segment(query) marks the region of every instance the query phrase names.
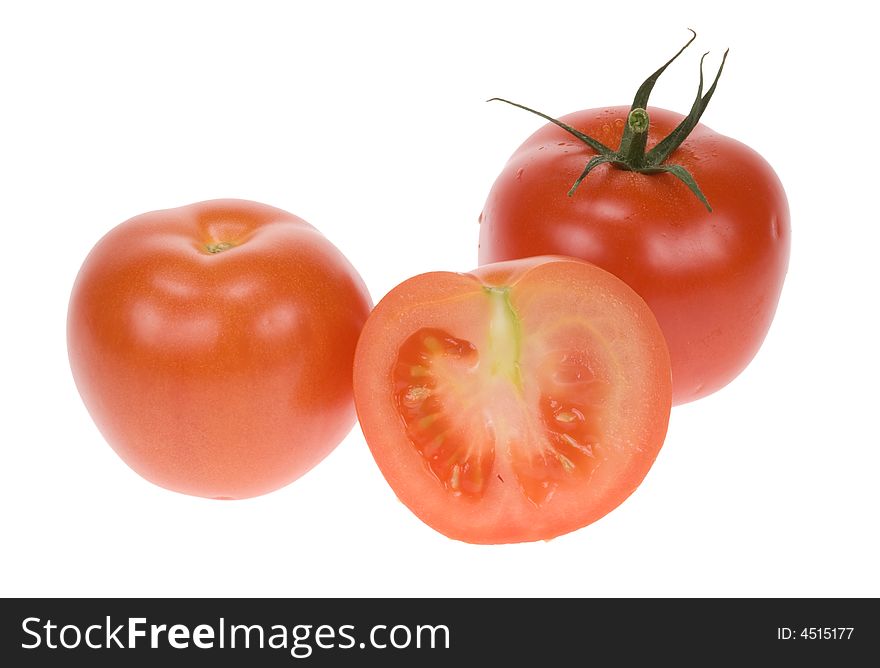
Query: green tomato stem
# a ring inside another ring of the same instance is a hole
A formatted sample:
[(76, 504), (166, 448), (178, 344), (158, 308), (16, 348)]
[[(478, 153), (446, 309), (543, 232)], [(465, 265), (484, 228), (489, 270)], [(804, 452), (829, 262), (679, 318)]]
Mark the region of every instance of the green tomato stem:
[(685, 140), (697, 125), (715, 90), (726, 60), (729, 50), (725, 52), (714, 81), (707, 92), (703, 95), (703, 57), (700, 62), (700, 79), (696, 98), (689, 113), (676, 128), (654, 146), (651, 150), (646, 152), (650, 123), (647, 106), (649, 96), (658, 78), (665, 70), (696, 39), (696, 33), (691, 29), (692, 37), (674, 56), (645, 80), (635, 95), (621, 139), (620, 145), (616, 151), (604, 145), (594, 138), (552, 117), (523, 105), (500, 98), (491, 98), (520, 108), (546, 119), (578, 139), (596, 153), (588, 161), (583, 171), (568, 192), (568, 196), (573, 196), (578, 187), (594, 167), (607, 162), (621, 169), (647, 174), (668, 173), (681, 180), (697, 198), (711, 213), (712, 209), (693, 176), (681, 165), (664, 163)]
[(644, 166), (646, 145), (650, 123), (648, 112), (641, 107), (630, 110), (627, 123), (630, 132), (625, 134), (617, 153), (621, 156), (627, 168), (636, 170)]

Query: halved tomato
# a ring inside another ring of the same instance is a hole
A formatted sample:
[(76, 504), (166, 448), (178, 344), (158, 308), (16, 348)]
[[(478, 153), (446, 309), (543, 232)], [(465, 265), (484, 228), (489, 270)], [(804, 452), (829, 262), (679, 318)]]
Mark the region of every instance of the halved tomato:
[(377, 305), (363, 329), (355, 355), (354, 388), (359, 422), (379, 468), (399, 498), (424, 522), (449, 537), (473, 543), (505, 543), (548, 539), (587, 525), (614, 509), (636, 489), (655, 460), (665, 437), (671, 405), (671, 371), (666, 343), (651, 310), (633, 290), (613, 275), (585, 261), (560, 257), (538, 257), (487, 265), (469, 274), (436, 272), (415, 276), (395, 288)]

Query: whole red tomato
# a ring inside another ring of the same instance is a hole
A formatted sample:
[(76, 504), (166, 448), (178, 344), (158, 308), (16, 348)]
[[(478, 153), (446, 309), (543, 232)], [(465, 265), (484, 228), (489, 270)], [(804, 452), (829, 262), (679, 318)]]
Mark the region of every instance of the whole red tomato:
[(334, 246), (312, 226), (290, 213), (262, 204), (237, 200), (218, 200), (144, 214), (119, 225), (102, 238), (86, 258), (73, 287), (68, 316), (68, 345), (71, 368), (83, 401), (105, 438), (127, 464), (148, 480), (172, 490), (212, 498), (243, 498), (265, 493), (289, 483), (314, 466), (337, 445), (353, 425), (352, 364), (357, 338), (372, 306), (368, 291), (354, 268)]
[(547, 124), (525, 141), (514, 153), (492, 187), (481, 216), (479, 260), (482, 264), (542, 254), (562, 254), (584, 258), (619, 276), (650, 305), (667, 340), (673, 365), (673, 403), (680, 404), (712, 393), (727, 384), (750, 362), (764, 339), (776, 309), (787, 268), (790, 248), (789, 210), (783, 187), (768, 162), (747, 146), (697, 123), (718, 82), (718, 77), (704, 96), (702, 86), (689, 116), (645, 106), (652, 86), (669, 62), (643, 83), (632, 106), (584, 110), (553, 120)]

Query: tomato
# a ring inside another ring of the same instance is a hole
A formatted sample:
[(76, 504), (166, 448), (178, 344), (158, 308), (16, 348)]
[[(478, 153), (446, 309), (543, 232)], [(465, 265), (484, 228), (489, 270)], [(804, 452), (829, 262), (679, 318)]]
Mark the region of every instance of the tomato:
[(642, 482), (664, 441), (671, 404), (671, 375), (666, 344), (650, 308), (627, 285), (606, 271), (577, 259), (545, 257), (488, 265), (468, 274), (436, 272), (419, 275), (394, 288), (376, 307), (364, 327), (354, 359), (354, 391), (360, 425), (379, 468), (399, 498), (424, 522), (449, 537), (473, 543), (504, 543), (548, 539), (589, 524), (619, 505)]
[[(540, 128), (516, 150), (493, 185), (481, 214), (479, 263), (489, 263), (542, 254), (564, 254), (586, 259), (612, 272), (633, 287), (651, 307), (667, 339), (672, 362), (675, 405), (700, 398), (725, 386), (750, 362), (764, 340), (779, 301), (790, 252), (789, 210), (783, 187), (769, 164), (756, 151), (697, 122), (715, 85), (687, 116), (648, 106), (647, 117), (636, 118), (648, 133), (640, 170), (619, 153), (639, 154), (623, 142), (631, 113), (648, 99), (642, 94), (632, 108), (621, 106), (586, 110), (567, 115)], [(691, 131), (663, 162), (650, 164), (651, 150), (683, 122)], [(555, 123), (559, 122), (607, 147), (624, 144), (616, 157), (598, 165), (601, 152)], [(596, 159), (588, 176), (572, 191), (590, 159)], [(660, 171), (674, 164), (687, 172)], [(688, 173), (695, 184), (682, 182)]]
[(338, 444), (354, 424), (351, 368), (356, 342), (372, 304), (363, 281), (342, 254), (312, 226), (290, 213), (259, 203), (236, 200), (218, 200), (144, 214), (119, 225), (102, 238), (86, 258), (73, 286), (68, 315), (68, 350), (73, 375), (85, 405), (107, 441), (133, 470), (158, 485), (187, 494), (216, 498), (242, 498), (266, 493), (289, 483), (314, 466)]

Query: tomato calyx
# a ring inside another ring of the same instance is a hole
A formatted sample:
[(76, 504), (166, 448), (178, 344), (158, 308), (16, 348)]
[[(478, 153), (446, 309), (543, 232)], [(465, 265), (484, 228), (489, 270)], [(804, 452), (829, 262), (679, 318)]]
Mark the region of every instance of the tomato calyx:
[(714, 93), (729, 51), (725, 51), (712, 85), (703, 94), (703, 62), (708, 52), (704, 53), (700, 61), (700, 76), (697, 94), (689, 114), (665, 137), (650, 150), (646, 151), (650, 119), (646, 109), (649, 97), (658, 78), (665, 70), (696, 39), (696, 33), (691, 29), (692, 36), (684, 46), (668, 61), (646, 79), (636, 92), (618, 149), (614, 150), (596, 139), (559, 120), (534, 109), (503, 98), (495, 97), (487, 101), (499, 101), (522, 109), (539, 116), (563, 129), (598, 153), (590, 159), (568, 192), (568, 196), (572, 196), (582, 182), (596, 166), (607, 163), (624, 170), (647, 174), (668, 173), (681, 180), (711, 213), (712, 208), (693, 177), (683, 166), (676, 164), (664, 164), (670, 155), (681, 145), (696, 126)]
[(222, 242), (208, 243), (204, 244), (204, 248), (207, 253), (212, 254), (217, 254), (228, 250), (236, 246), (232, 242), (221, 241)]

